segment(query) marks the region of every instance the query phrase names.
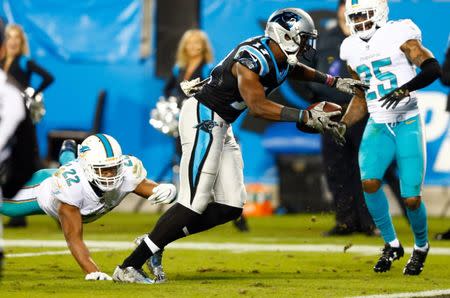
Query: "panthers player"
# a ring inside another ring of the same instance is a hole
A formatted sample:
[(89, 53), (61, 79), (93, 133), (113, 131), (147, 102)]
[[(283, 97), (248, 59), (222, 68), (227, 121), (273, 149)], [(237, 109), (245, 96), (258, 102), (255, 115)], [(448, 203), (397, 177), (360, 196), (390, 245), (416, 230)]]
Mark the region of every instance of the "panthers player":
[(243, 178), (243, 163), (240, 149), (234, 138), (231, 125), (247, 107), (254, 116), (274, 121), (286, 121), (308, 126), (320, 131), (328, 128), (333, 123), (328, 118), (341, 112), (323, 112), (323, 105), (319, 105), (311, 111), (305, 111), (283, 106), (267, 99), (267, 95), (285, 81), (288, 75), (301, 80), (313, 81), (333, 86), (342, 91), (350, 93), (364, 86), (357, 80), (336, 78), (307, 67), (299, 62), (299, 57), (312, 50), (317, 34), (311, 17), (301, 9), (288, 8), (275, 11), (269, 18), (264, 36), (251, 38), (241, 43), (226, 56), (213, 70), (209, 79), (199, 92), (185, 102), (180, 113), (179, 128), (182, 147), (182, 155), (180, 169), (180, 191), (177, 203), (168, 210), (159, 220), (151, 233), (145, 237), (135, 250), (114, 272), (113, 279), (124, 282), (146, 282), (146, 278), (139, 270), (149, 257), (161, 251), (166, 245), (179, 238), (206, 230), (237, 218), (241, 215), (246, 196)]
[(36, 214), (47, 214), (60, 222), (68, 246), (75, 259), (86, 274), (85, 280), (112, 280), (109, 275), (102, 272), (90, 256), (88, 249), (83, 241), (83, 223), (89, 223), (99, 218), (113, 209), (131, 192), (146, 198), (155, 203), (170, 203), (175, 199), (176, 189), (173, 184), (158, 184), (145, 178), (147, 173), (140, 160), (135, 157), (122, 154), (121, 147), (113, 137), (105, 134), (97, 134), (88, 137), (82, 143), (78, 150), (79, 157), (75, 160), (76, 145), (74, 141), (65, 141), (61, 150), (60, 159), (62, 166), (58, 169), (46, 169), (36, 172), (26, 186), (12, 200), (5, 200), (3, 205), (0, 209), (0, 213), (10, 216), (26, 216)]
[[(421, 31), (410, 19), (387, 22), (388, 8), (386, 0), (346, 0), (346, 17), (352, 33), (341, 45), (341, 58), (347, 62), (354, 78), (360, 78), (371, 85), (367, 93), (354, 96), (348, 110), (337, 127), (332, 130), (337, 141), (344, 141), (343, 136), (346, 129), (361, 119), (368, 112), (370, 117), (364, 133), (359, 153), (359, 161), (362, 181), (366, 203), (375, 223), (380, 230), (385, 244), (382, 254), (374, 268), (374, 272), (384, 272), (390, 270), (392, 261), (400, 258), (405, 254), (396, 234), (389, 211), (388, 202), (381, 183), (384, 172), (393, 159), (397, 161), (402, 196), (407, 209), (407, 214), (413, 231), (415, 244), (413, 252), (403, 271), (407, 275), (417, 275), (421, 273), (429, 250), (426, 209), (421, 197), (421, 193), (425, 170), (425, 152), (423, 126), (419, 113), (416, 90), (426, 87), (440, 76), (440, 67), (433, 54), (421, 44)], [(416, 66), (422, 70), (416, 76)]]

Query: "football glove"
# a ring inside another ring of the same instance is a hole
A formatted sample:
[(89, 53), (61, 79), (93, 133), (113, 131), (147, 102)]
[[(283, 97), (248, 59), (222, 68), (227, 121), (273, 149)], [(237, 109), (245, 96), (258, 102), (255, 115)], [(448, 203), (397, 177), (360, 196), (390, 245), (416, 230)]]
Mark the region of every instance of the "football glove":
[(148, 199), (150, 201), (154, 204), (169, 204), (173, 202), (176, 198), (177, 191), (175, 185), (171, 184), (159, 184), (159, 185), (155, 187), (154, 186), (153, 193)]
[(321, 102), (315, 106), (310, 110), (306, 110), (308, 113), (308, 119), (305, 124), (306, 125), (321, 133), (332, 128), (336, 123), (329, 118), (340, 115), (342, 111), (325, 112), (323, 109), (326, 102)]
[(348, 78), (335, 77), (335, 80), (332, 86), (339, 90), (339, 91), (353, 95), (355, 95), (358, 89), (359, 90), (363, 92), (369, 89), (368, 85), (361, 81)]
[(391, 92), (380, 98), (379, 101), (384, 101), (381, 106), (382, 107), (386, 106), (386, 109), (390, 109), (388, 108), (392, 107), (392, 109), (395, 109), (399, 102), (406, 97), (409, 96), (409, 91), (406, 86), (402, 86), (398, 88), (397, 88)]
[(85, 276), (85, 280), (112, 280), (112, 279), (108, 274), (101, 272), (92, 272), (90, 273), (89, 273)]
[(345, 136), (346, 131), (347, 127), (345, 123), (341, 122), (334, 124), (332, 128), (328, 130), (331, 134), (335, 143), (336, 143), (341, 146), (345, 146), (344, 145), (346, 141), (344, 136)]

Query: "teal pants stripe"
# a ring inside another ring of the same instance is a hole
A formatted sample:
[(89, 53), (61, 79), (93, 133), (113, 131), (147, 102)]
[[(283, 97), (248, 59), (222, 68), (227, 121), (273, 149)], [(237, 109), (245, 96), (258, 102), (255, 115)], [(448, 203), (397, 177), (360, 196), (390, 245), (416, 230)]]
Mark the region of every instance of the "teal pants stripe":
[[(45, 212), (40, 208), (36, 199), (34, 198), (20, 198), (20, 193), (12, 200), (5, 200), (0, 206), (0, 214), (1, 214), (13, 217), (20, 216), (25, 216), (39, 214), (45, 214)], [(43, 169), (34, 173), (29, 181), (25, 185), (25, 187), (34, 187), (38, 185), (43, 181), (52, 175), (58, 169)]]
[(45, 213), (39, 206), (36, 200), (32, 200), (28, 201), (21, 202), (13, 201), (4, 201), (0, 207), (0, 214), (6, 215), (11, 217), (24, 216), (40, 214), (45, 214)]

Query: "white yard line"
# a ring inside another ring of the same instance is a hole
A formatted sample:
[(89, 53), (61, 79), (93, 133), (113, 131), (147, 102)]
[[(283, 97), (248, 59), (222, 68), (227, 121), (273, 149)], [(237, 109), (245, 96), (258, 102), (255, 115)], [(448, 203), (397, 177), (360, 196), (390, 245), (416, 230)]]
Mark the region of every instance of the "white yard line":
[[(344, 251), (344, 245), (328, 244), (261, 244), (239, 243), (222, 243), (200, 242), (182, 242), (171, 243), (167, 248), (172, 249), (205, 250), (223, 250), (235, 252), (268, 252), (272, 251), (289, 252), (317, 252), (340, 253)], [(62, 240), (32, 240), (19, 239), (15, 240), (4, 240), (5, 247), (19, 247), (66, 248), (66, 242)], [(96, 248), (104, 250), (116, 250), (120, 249), (127, 250), (136, 247), (131, 241), (86, 241), (87, 246), (92, 249)], [(345, 252), (350, 253), (355, 253), (369, 255), (375, 255), (379, 253), (381, 248), (380, 246), (366, 245), (353, 245)], [(434, 255), (450, 255), (450, 248), (442, 248), (432, 247), (430, 253)], [(404, 250), (409, 253), (413, 250), (409, 247)]]
[(391, 294), (374, 295), (364, 296), (358, 296), (352, 298), (392, 298), (413, 297), (440, 297), (446, 295), (450, 295), (450, 289), (444, 289), (440, 290), (434, 290), (418, 292), (410, 292)]
[[(71, 254), (69, 250), (60, 250), (58, 251), (49, 251), (30, 253), (23, 253), (7, 254), (7, 257), (10, 258), (31, 257), (48, 255), (64, 255)], [(106, 249), (93, 248), (89, 250), (92, 252), (107, 251)]]

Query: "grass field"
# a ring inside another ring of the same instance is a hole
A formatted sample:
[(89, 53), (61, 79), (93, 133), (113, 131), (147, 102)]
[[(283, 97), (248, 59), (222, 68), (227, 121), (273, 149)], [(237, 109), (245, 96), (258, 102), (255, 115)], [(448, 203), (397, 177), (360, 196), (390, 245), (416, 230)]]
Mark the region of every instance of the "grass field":
[[(29, 256), (17, 255), (23, 253), (55, 252), (64, 253), (65, 247), (7, 247), (6, 251), (11, 257), (7, 259), (3, 280), (0, 285), (0, 297), (73, 297), (209, 297), (338, 297), (420, 291), (438, 289), (450, 289), (450, 254), (433, 255), (432, 250), (423, 273), (419, 277), (402, 276), (402, 269), (409, 255), (394, 264), (390, 272), (376, 275), (371, 269), (377, 257), (373, 250), (363, 253), (354, 251), (363, 245), (383, 246), (379, 238), (360, 235), (341, 237), (322, 237), (321, 233), (333, 225), (332, 215), (300, 215), (295, 216), (256, 218), (249, 219), (251, 231), (247, 233), (239, 233), (230, 223), (210, 231), (178, 241), (179, 244), (192, 245), (191, 250), (180, 247), (167, 248), (164, 257), (164, 266), (169, 279), (168, 283), (151, 285), (119, 284), (108, 282), (88, 282), (83, 280), (84, 275), (69, 254)], [(85, 240), (131, 242), (137, 236), (152, 228), (158, 215), (114, 213), (106, 216), (96, 222), (85, 225)], [(29, 229), (5, 229), (5, 238), (9, 240), (18, 239), (63, 240), (62, 234), (52, 220), (45, 216), (29, 217)], [(286, 245), (328, 244), (343, 248), (332, 252), (273, 251), (262, 251), (258, 249), (247, 249), (226, 248), (229, 243), (236, 243), (242, 248), (247, 244), (258, 244), (252, 247), (267, 247), (271, 243), (283, 248), (292, 246)], [(92, 253), (94, 259), (104, 272), (111, 274), (114, 269), (129, 253), (131, 249), (111, 247)], [(412, 247), (412, 234), (403, 218), (395, 218), (400, 239), (405, 247)], [(450, 220), (430, 218), (430, 235), (450, 227)], [(431, 248), (450, 248), (450, 242), (431, 241)], [(207, 242), (209, 248), (201, 249)], [(351, 247), (344, 253), (344, 246)]]

